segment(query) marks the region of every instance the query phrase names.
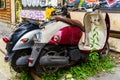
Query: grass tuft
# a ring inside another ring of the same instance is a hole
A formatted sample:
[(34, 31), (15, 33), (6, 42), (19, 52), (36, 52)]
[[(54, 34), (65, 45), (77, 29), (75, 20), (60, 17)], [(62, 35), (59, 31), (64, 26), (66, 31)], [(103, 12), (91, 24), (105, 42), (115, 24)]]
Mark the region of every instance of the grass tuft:
[(88, 76), (92, 76), (96, 75), (101, 72), (103, 71), (110, 72), (111, 71), (111, 67), (112, 69), (115, 65), (115, 64), (114, 60), (111, 60), (110, 57), (106, 57), (106, 58), (100, 60), (98, 59), (94, 61), (92, 60), (91, 62), (89, 59), (89, 61), (85, 63), (79, 64), (73, 67), (70, 67), (70, 68), (66, 70), (67, 69), (63, 69), (58, 72), (54, 74), (44, 74), (41, 79), (42, 80), (57, 80), (64, 76), (64, 74), (72, 74), (73, 78), (75, 78), (77, 80), (87, 80), (87, 79)]

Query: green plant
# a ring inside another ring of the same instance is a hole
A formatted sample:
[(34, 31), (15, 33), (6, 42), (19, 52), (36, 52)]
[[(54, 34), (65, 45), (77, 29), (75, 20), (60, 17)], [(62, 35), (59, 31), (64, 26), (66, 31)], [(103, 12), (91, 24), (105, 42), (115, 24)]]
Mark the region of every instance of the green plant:
[(64, 74), (71, 74), (73, 77), (74, 78), (77, 80), (87, 80), (87, 77), (90, 76), (96, 75), (102, 71), (104, 71), (108, 72), (112, 69), (111, 68), (115, 66), (115, 65), (114, 61), (109, 58), (111, 57), (107, 57), (105, 58), (100, 60), (94, 61), (96, 62), (90, 61), (89, 61), (85, 63), (79, 64), (73, 67), (71, 67), (67, 69), (66, 68), (61, 70), (58, 70), (60, 71), (54, 74), (46, 74), (42, 75), (41, 80), (60, 80), (61, 78), (62, 76), (63, 78)]
[(15, 12), (16, 17), (16, 21), (19, 22), (20, 22), (20, 10), (22, 10), (22, 6), (20, 0), (17, 0), (15, 1), (16, 5), (16, 14)]
[(9, 80), (33, 80), (29, 72), (22, 71), (20, 74), (13, 71), (12, 67), (10, 67), (10, 71), (12, 75), (11, 79)]
[(93, 28), (92, 35), (90, 38), (91, 43), (90, 44), (91, 51), (92, 53), (95, 49), (96, 50), (95, 46), (99, 46), (98, 41), (99, 41), (97, 29), (99, 27), (96, 26)]
[(32, 79), (29, 73), (28, 73), (24, 71), (23, 71), (20, 76), (20, 80), (32, 80)]
[(93, 29), (92, 36), (90, 38), (90, 42), (91, 40), (90, 44), (91, 52), (90, 50), (89, 59), (91, 61), (95, 61), (99, 59), (99, 56), (97, 52), (94, 51), (96, 50), (95, 46), (99, 46), (98, 41), (99, 41), (98, 36), (97, 28), (99, 27), (95, 26)]

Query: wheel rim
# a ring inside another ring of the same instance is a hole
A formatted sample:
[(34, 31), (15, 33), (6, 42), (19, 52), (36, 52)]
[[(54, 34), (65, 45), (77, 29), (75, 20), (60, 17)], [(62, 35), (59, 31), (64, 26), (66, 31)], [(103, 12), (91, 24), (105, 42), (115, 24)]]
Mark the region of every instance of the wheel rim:
[(48, 73), (53, 73), (57, 71), (58, 71), (59, 67), (53, 66), (42, 66), (43, 70)]

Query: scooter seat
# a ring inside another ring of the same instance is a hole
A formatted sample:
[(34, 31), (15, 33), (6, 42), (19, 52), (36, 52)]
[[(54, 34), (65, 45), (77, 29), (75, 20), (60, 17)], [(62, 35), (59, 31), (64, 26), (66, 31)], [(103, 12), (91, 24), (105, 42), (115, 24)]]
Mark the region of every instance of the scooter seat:
[(84, 33), (85, 31), (85, 29), (81, 22), (77, 20), (69, 19), (71, 18), (59, 17), (58, 16), (54, 18), (56, 19), (54, 20), (58, 20), (66, 23), (74, 26), (75, 27), (79, 27)]

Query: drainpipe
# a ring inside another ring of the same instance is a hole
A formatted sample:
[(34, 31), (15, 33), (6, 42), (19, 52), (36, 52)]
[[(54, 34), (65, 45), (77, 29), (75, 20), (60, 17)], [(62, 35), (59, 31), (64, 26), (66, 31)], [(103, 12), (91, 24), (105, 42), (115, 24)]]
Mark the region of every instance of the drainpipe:
[[(15, 0), (11, 0), (11, 24), (16, 24), (15, 23)], [(10, 26), (12, 27), (13, 25)]]

